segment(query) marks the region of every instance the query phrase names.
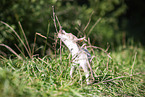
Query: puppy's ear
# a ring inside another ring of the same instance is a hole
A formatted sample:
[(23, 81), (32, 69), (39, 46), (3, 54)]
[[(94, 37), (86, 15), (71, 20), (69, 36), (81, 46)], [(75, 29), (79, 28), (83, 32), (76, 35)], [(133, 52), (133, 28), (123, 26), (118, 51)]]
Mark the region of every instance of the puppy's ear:
[(85, 37), (77, 39), (77, 42), (87, 41), (85, 38), (87, 37)]

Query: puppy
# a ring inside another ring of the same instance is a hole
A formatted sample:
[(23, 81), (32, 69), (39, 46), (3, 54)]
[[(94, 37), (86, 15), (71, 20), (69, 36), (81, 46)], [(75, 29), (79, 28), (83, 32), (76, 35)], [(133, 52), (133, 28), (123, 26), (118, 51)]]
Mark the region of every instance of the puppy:
[[(90, 62), (91, 56), (89, 52), (88, 53), (87, 49), (82, 48), (76, 43), (78, 42), (82, 42), (82, 41), (86, 39), (84, 38), (79, 38), (79, 39), (71, 33), (67, 33), (63, 30), (60, 30), (58, 34), (58, 36), (68, 48), (72, 55), (72, 61), (73, 59), (72, 64), (73, 62), (70, 72), (71, 79), (72, 77), (72, 75), (75, 69), (75, 66), (73, 65), (79, 64), (79, 67), (82, 67), (84, 72), (85, 72), (86, 81), (88, 85), (93, 83), (95, 81), (90, 80), (90, 78), (91, 76), (90, 75), (90, 71), (92, 74), (92, 69), (89, 68), (91, 68), (90, 66)], [(91, 78), (92, 79), (94, 78)]]

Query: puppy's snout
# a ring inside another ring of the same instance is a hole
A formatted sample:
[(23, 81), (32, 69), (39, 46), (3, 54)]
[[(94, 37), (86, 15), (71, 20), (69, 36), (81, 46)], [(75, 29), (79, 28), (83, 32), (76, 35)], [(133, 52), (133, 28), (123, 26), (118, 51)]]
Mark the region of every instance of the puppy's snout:
[(60, 32), (61, 34), (65, 34), (66, 32), (64, 30), (60, 30)]

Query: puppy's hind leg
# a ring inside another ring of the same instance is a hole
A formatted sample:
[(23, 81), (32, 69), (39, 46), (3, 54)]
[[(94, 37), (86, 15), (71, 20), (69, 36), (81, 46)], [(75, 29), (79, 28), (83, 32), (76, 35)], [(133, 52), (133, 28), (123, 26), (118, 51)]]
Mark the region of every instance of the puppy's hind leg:
[(89, 71), (88, 65), (87, 67), (86, 65), (88, 64), (81, 64), (81, 66), (83, 69), (85, 74), (86, 80), (86, 81), (88, 85), (91, 84), (89, 78), (89, 74), (90, 76)]

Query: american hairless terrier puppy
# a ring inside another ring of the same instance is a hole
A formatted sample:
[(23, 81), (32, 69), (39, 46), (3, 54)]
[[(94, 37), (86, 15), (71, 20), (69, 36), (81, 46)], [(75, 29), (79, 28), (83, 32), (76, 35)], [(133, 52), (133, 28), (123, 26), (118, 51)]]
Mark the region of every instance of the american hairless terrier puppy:
[(93, 83), (93, 82), (91, 79), (90, 81), (90, 76), (91, 78), (92, 79), (93, 79), (92, 76), (91, 77), (90, 74), (92, 71), (93, 70), (89, 68), (91, 68), (90, 66), (90, 62), (91, 56), (89, 52), (88, 53), (87, 49), (81, 48), (77, 43), (77, 42), (82, 41), (86, 38), (78, 38), (71, 33), (67, 33), (63, 30), (60, 30), (58, 34), (58, 36), (68, 48), (72, 55), (72, 61), (73, 59), (72, 64), (73, 62), (70, 73), (71, 78), (74, 70), (75, 70), (75, 66), (73, 65), (79, 64), (79, 67), (82, 67), (85, 73), (86, 79), (86, 81), (88, 85)]

